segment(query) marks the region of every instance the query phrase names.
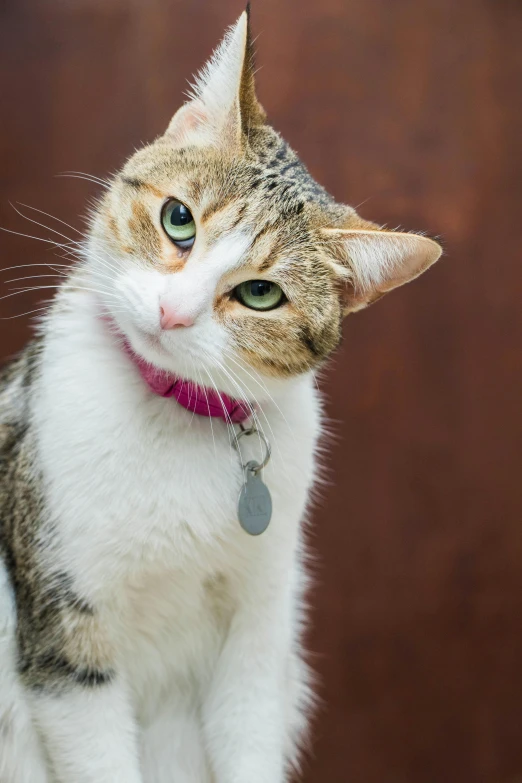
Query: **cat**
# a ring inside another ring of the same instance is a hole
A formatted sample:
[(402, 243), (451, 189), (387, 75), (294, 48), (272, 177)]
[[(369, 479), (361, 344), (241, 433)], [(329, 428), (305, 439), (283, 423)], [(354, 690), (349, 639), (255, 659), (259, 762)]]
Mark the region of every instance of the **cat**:
[[(0, 781), (13, 783), (284, 783), (297, 767), (313, 701), (313, 682), (301, 649), (307, 580), (303, 527), (318, 470), (317, 449), (323, 425), (315, 374), (339, 343), (343, 316), (365, 307), (390, 290), (415, 278), (439, 258), (441, 246), (423, 235), (384, 230), (334, 199), (317, 183), (282, 137), (269, 124), (255, 91), (248, 9), (228, 32), (162, 136), (133, 155), (109, 183), (93, 214), (87, 238), (31, 343), (0, 375)], [(238, 495), (246, 493), (246, 506), (238, 513)]]

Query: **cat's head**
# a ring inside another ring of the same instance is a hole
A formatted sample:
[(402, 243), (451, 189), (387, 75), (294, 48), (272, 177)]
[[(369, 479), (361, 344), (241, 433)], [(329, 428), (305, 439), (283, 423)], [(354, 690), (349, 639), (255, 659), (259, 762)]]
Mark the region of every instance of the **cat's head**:
[(253, 380), (262, 376), (264, 383), (279, 382), (313, 370), (338, 346), (343, 316), (366, 306), (390, 290), (413, 279), (439, 258), (439, 244), (421, 235), (383, 230), (359, 217), (353, 208), (335, 202), (313, 179), (290, 147), (269, 124), (255, 94), (253, 58), (247, 11), (231, 29), (198, 78), (190, 100), (177, 111), (164, 135), (132, 156), (114, 180), (94, 219), (88, 267), (103, 292), (104, 306), (137, 353), (155, 365), (210, 387), (209, 372), (222, 391), (237, 395), (237, 378), (246, 389), (259, 386)]

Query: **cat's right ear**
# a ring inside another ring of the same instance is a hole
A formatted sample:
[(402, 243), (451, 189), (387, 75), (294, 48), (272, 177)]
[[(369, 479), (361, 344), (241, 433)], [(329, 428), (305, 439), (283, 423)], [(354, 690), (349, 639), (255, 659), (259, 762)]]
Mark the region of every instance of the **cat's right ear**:
[(248, 128), (265, 122), (266, 116), (256, 97), (254, 79), (254, 59), (249, 20), (249, 6), (236, 23), (228, 30), (222, 42), (197, 77), (189, 101), (178, 110), (171, 121), (165, 135), (177, 145), (193, 144), (201, 146), (237, 147), (248, 133)]

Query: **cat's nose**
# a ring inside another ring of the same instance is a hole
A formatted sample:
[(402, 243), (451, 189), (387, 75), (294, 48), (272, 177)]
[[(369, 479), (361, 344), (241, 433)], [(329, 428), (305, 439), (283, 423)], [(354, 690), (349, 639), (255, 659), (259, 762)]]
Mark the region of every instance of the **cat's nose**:
[(194, 319), (189, 315), (178, 310), (174, 307), (164, 298), (162, 298), (159, 303), (160, 319), (160, 325), (163, 330), (167, 330), (182, 327), (186, 327), (190, 326), (194, 323)]

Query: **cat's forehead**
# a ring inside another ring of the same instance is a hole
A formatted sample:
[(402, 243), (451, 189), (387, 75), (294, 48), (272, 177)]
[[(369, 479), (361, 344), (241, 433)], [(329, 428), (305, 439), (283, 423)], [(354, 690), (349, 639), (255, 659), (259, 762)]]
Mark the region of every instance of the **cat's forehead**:
[(284, 139), (269, 126), (263, 126), (251, 130), (249, 141), (250, 147), (257, 160), (260, 181), (256, 184), (265, 197), (275, 196), (279, 198), (285, 196), (298, 202), (313, 204), (329, 210), (335, 207), (335, 202), (323, 187), (316, 182), (300, 159)]
[(206, 219), (214, 212), (225, 212), (229, 206), (239, 209), (245, 218), (267, 219), (272, 223), (299, 220), (302, 231), (311, 220), (320, 225), (337, 223), (342, 217), (343, 210), (313, 178), (293, 150), (269, 125), (251, 131), (247, 147), (241, 155), (227, 156), (217, 150), (194, 147), (174, 147), (165, 137), (136, 153), (125, 166), (122, 172), (123, 181), (138, 188), (153, 190), (163, 197), (173, 196), (186, 201), (189, 208), (197, 208)]

